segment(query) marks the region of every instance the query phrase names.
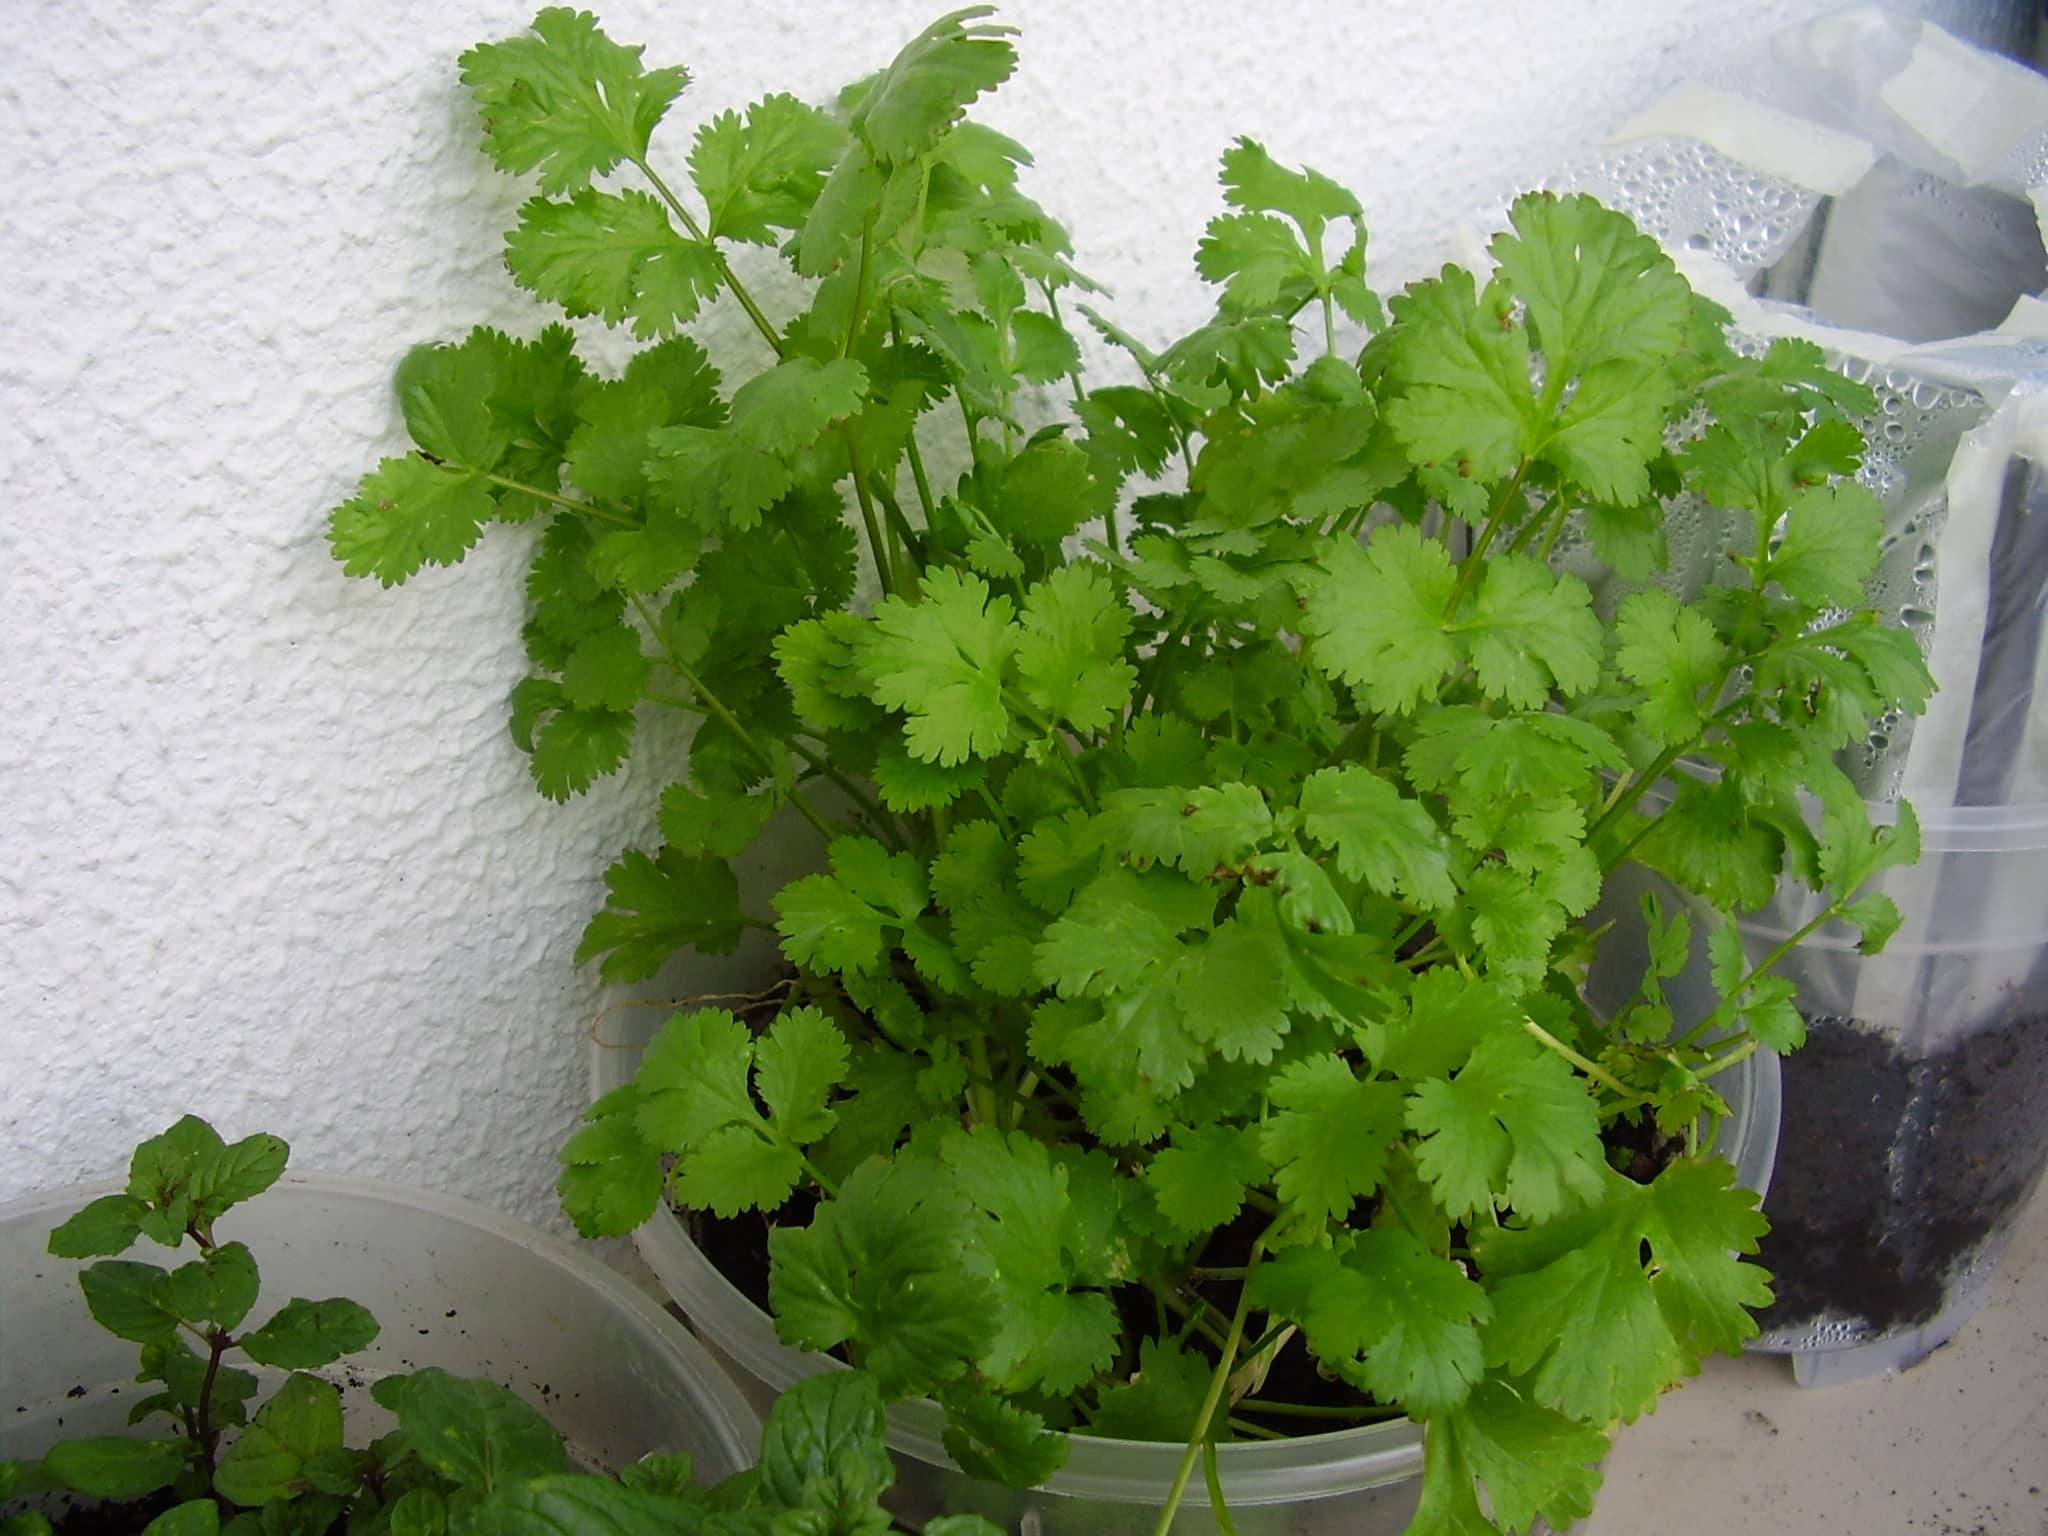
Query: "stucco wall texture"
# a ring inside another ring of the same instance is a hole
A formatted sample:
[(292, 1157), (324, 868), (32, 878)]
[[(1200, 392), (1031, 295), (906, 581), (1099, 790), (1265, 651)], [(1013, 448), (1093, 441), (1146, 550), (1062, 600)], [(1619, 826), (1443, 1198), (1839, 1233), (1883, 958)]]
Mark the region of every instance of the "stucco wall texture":
[[(234, 1135), (269, 1128), (292, 1142), (298, 1164), (434, 1185), (555, 1226), (554, 1153), (585, 1101), (587, 1029), (601, 990), (569, 957), (614, 853), (650, 836), (660, 773), (647, 761), (566, 809), (541, 800), (504, 728), (504, 700), (522, 669), (518, 577), (530, 532), (499, 530), (457, 571), (431, 571), (395, 593), (343, 577), (323, 543), (324, 514), (404, 434), (387, 380), (407, 346), (491, 321), (530, 335), (544, 318), (502, 272), (498, 241), (524, 191), (484, 162), (453, 62), (463, 46), (520, 30), (532, 12), (501, 0), (357, 0), (332, 8), (232, 0), (13, 0), (0, 72), (0, 445), (8, 504), (0, 554), (0, 1199), (113, 1168), (131, 1141), (192, 1110)], [(1024, 64), (984, 114), (1038, 153), (1030, 189), (1072, 225), (1080, 266), (1111, 286), (1122, 323), (1162, 341), (1202, 317), (1210, 301), (1186, 261), (1216, 200), (1214, 159), (1237, 132), (1355, 186), (1373, 220), (1375, 277), (1387, 288), (1447, 256), (1460, 217), (1557, 166), (1695, 64), (1742, 39), (1825, 10), (1816, 0), (1489, 0), (1132, 4), (1013, 0)], [(742, 5), (606, 0), (606, 27), (697, 76), (656, 148), (677, 166), (700, 118), (778, 88), (816, 98), (887, 57), (941, 8), (932, 0), (758, 0)], [(1933, 6), (1965, 32), (1997, 26), (2006, 6)], [(724, 312), (712, 321), (714, 352), (749, 346)]]

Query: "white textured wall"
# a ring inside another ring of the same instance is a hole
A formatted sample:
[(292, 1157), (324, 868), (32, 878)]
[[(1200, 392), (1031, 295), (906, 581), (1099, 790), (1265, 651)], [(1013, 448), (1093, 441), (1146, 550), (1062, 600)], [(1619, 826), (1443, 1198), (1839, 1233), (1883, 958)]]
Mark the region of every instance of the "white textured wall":
[[(0, 466), (0, 1198), (106, 1169), (135, 1137), (192, 1108), (234, 1133), (267, 1127), (292, 1140), (302, 1164), (416, 1180), (553, 1222), (553, 1153), (583, 1101), (583, 1031), (597, 991), (568, 961), (608, 857), (645, 828), (657, 776), (641, 772), (564, 811), (535, 796), (503, 728), (503, 697), (521, 673), (515, 592), (523, 535), (501, 533), (463, 567), (389, 593), (342, 577), (322, 542), (323, 514), (402, 433), (386, 379), (406, 346), (486, 320), (532, 330), (540, 318), (498, 268), (498, 236), (520, 193), (484, 165), (453, 69), (462, 46), (519, 29), (531, 10), (486, 0), (354, 0), (332, 7), (180, 0), (9, 0), (0, 70)], [(1025, 65), (987, 115), (1038, 151), (1036, 193), (1076, 231), (1080, 266), (1112, 285), (1125, 324), (1162, 339), (1207, 309), (1185, 261), (1214, 202), (1213, 159), (1238, 131), (1346, 180), (1366, 198), (1380, 278), (1409, 277), (1446, 255), (1454, 222), (1473, 206), (1542, 175), (1715, 48), (1825, 8), (1814, 0), (1450, 0), (1443, 4), (1018, 0)], [(662, 152), (677, 162), (697, 116), (779, 87), (815, 96), (886, 56), (940, 4), (608, 0), (606, 26), (697, 74)], [(1933, 7), (1967, 23), (2003, 8), (1981, 1)]]

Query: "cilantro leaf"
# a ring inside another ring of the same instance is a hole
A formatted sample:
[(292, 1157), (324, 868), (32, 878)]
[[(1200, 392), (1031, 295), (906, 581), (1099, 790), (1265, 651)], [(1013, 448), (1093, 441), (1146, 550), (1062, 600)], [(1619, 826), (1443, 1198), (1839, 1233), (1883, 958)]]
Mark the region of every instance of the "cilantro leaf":
[(787, 94), (774, 93), (748, 106), (744, 119), (733, 110), (717, 114), (699, 128), (689, 156), (692, 177), (707, 206), (706, 236), (760, 244), (773, 244), (776, 230), (792, 232), (801, 228), (846, 140), (844, 130), (827, 114)]
[(1319, 572), (1304, 589), (1303, 632), (1316, 641), (1315, 660), (1325, 672), (1353, 686), (1373, 710), (1406, 714), (1434, 696), (1444, 677), (1460, 665), (1459, 650), (1443, 621), (1457, 578), (1444, 547), (1404, 524), (1377, 530), (1363, 546), (1351, 540), (1330, 539), (1319, 553)]
[(1259, 1149), (1256, 1128), (1207, 1124), (1191, 1130), (1175, 1132), (1171, 1146), (1153, 1156), (1146, 1177), (1162, 1214), (1177, 1228), (1191, 1235), (1204, 1235), (1232, 1221), (1242, 1208), (1246, 1189), (1264, 1182), (1269, 1169)]
[(984, 1126), (971, 1130), (950, 1130), (940, 1142), (940, 1155), (976, 1213), (975, 1248), (999, 1323), (992, 1341), (977, 1363), (984, 1377), (1006, 1392), (1041, 1390), (1057, 1396), (1072, 1392), (1111, 1364), (1120, 1328), (1108, 1294), (1078, 1285), (1074, 1252), (1078, 1244), (1065, 1167), (1053, 1162), (1048, 1148), (1031, 1137)]
[[(1481, 1382), (1466, 1401), (1450, 1412), (1432, 1417), (1426, 1442), (1421, 1499), (1407, 1536), (1496, 1536), (1500, 1530), (1526, 1531), (1539, 1514), (1554, 1529), (1565, 1529), (1590, 1514), (1601, 1477), (1599, 1465), (1612, 1449), (1604, 1432), (1530, 1401), (1507, 1382), (1491, 1379)], [(1480, 1505), (1474, 1484), (1484, 1487), (1486, 1507)]]
[(1276, 1109), (1260, 1132), (1259, 1151), (1275, 1169), (1275, 1187), (1283, 1201), (1316, 1218), (1344, 1218), (1355, 1200), (1376, 1190), (1384, 1172), (1388, 1147), (1401, 1131), (1402, 1094), (1396, 1084), (1359, 1079), (1341, 1058), (1321, 1055), (1285, 1066), (1273, 1079), (1268, 1093)]
[(1877, 567), (1884, 515), (1883, 503), (1862, 486), (1846, 483), (1808, 488), (1797, 495), (1786, 510), (1783, 534), (1765, 569), (1768, 577), (1799, 601), (1813, 607), (1855, 607), (1864, 601), (1866, 583)]
[(988, 1349), (998, 1325), (988, 1289), (969, 1264), (976, 1219), (951, 1179), (929, 1163), (901, 1157), (861, 1163), (805, 1229), (777, 1228), (770, 1233), (770, 1298), (779, 1336), (794, 1347), (824, 1351), (853, 1344), (887, 1399), (919, 1395), (963, 1375)]
[(1705, 691), (1718, 685), (1726, 675), (1726, 649), (1711, 622), (1695, 608), (1683, 605), (1661, 589), (1649, 589), (1624, 597), (1615, 618), (1619, 671), (1648, 691), (1633, 718), (1662, 745), (1678, 745), (1696, 739), (1717, 699)]
[(1491, 1032), (1479, 1041), (1454, 1077), (1423, 1081), (1412, 1090), (1407, 1105), (1407, 1124), (1421, 1139), (1415, 1147), (1415, 1163), (1448, 1216), (1463, 1218), (1494, 1210), (1498, 1190), (1513, 1209), (1529, 1221), (1544, 1222), (1602, 1193), (1604, 1158), (1597, 1109), (1582, 1077), (1519, 1029)]
[(1254, 1271), (1249, 1282), (1253, 1301), (1300, 1325), (1316, 1357), (1334, 1372), (1387, 1402), (1399, 1402), (1421, 1416), (1444, 1412), (1464, 1401), (1485, 1370), (1479, 1326), (1493, 1313), (1486, 1293), (1453, 1262), (1430, 1253), (1406, 1231), (1388, 1225), (1340, 1237), (1336, 1249), (1314, 1244), (1290, 1247)]
[(1192, 1436), (1213, 1366), (1204, 1358), (1168, 1340), (1147, 1337), (1139, 1344), (1139, 1368), (1128, 1381), (1102, 1391), (1097, 1413), (1083, 1432), (1113, 1438), (1184, 1442)]
[(1522, 556), (1502, 555), (1488, 561), (1472, 610), (1449, 628), (1471, 638), (1465, 642), (1482, 692), (1515, 708), (1538, 709), (1548, 702), (1552, 687), (1568, 696), (1587, 691), (1597, 679), (1604, 643), (1603, 629), (1591, 609), (1591, 592), (1575, 576), (1554, 574), (1540, 562)]
[(638, 1132), (637, 1118), (640, 1101), (638, 1085), (629, 1083), (602, 1096), (584, 1112), (584, 1123), (566, 1142), (557, 1156), (562, 1165), (557, 1188), (564, 1207), (581, 1235), (591, 1237), (623, 1235), (653, 1216), (664, 1187), (661, 1151)]
[(1494, 1229), (1475, 1235), (1475, 1248), (1497, 1311), (1487, 1342), (1489, 1361), (1529, 1377), (1535, 1400), (1586, 1421), (1631, 1420), (1650, 1409), (1664, 1388), (1697, 1369), (1704, 1352), (1736, 1349), (1758, 1329), (1746, 1309), (1766, 1305), (1771, 1297), (1763, 1272), (1734, 1256), (1753, 1251), (1765, 1225), (1753, 1192), (1731, 1188), (1733, 1169), (1717, 1159), (1675, 1161), (1646, 1186), (1608, 1172), (1605, 1197), (1577, 1215), (1526, 1230)]
[(1346, 879), (1363, 881), (1381, 894), (1401, 896), (1428, 910), (1449, 907), (1456, 899), (1447, 840), (1421, 802), (1404, 798), (1392, 784), (1361, 766), (1319, 769), (1303, 782), (1300, 803), (1304, 827), (1310, 836), (1335, 851), (1337, 866)]
[(542, 192), (553, 194), (575, 190), (624, 161), (643, 161), (652, 131), (689, 80), (680, 66), (645, 72), (640, 63), (643, 48), (612, 43), (589, 13), (551, 6), (537, 15), (528, 34), (467, 50), (459, 59), (463, 79), (483, 116), (485, 149), (502, 169), (514, 174), (539, 169)]
[(636, 337), (664, 336), (695, 317), (702, 304), (715, 296), (722, 280), (717, 259), (710, 246), (676, 233), (662, 204), (651, 195), (631, 189), (615, 194), (585, 188), (566, 200), (533, 199), (521, 208), (518, 225), (506, 238), (506, 263), (515, 281), (574, 316), (594, 315), (614, 326), (631, 317)]
[(602, 706), (587, 708), (575, 707), (562, 684), (543, 678), (528, 678), (514, 689), (509, 727), (516, 746), (531, 755), (535, 786), (549, 799), (562, 800), (587, 790), (596, 778), (616, 771), (626, 760), (635, 716)]
[(909, 715), (905, 739), (913, 757), (951, 767), (973, 756), (993, 756), (1002, 750), (1010, 735), (1010, 715), (1002, 697), (1003, 671), (1019, 641), (1009, 599), (992, 595), (986, 582), (974, 576), (940, 568), (927, 571), (921, 582), (921, 601), (913, 604), (893, 595), (877, 605), (871, 627), (859, 649), (858, 664), (878, 703)]
[(431, 462), (418, 455), (385, 459), (363, 481), (355, 496), (331, 513), (328, 542), (349, 576), (375, 575), (385, 588), (401, 584), (425, 565), (454, 565), (480, 540), (483, 525), (496, 512), (491, 487), (481, 474)]
[(641, 980), (654, 974), (675, 952), (688, 946), (710, 953), (728, 953), (740, 937), (737, 883), (728, 865), (716, 858), (689, 858), (670, 848), (656, 858), (630, 850), (606, 871), (607, 905), (586, 925), (573, 959), (578, 966), (601, 956), (600, 975), (608, 982)]
[(1049, 718), (1084, 733), (1102, 731), (1121, 715), (1138, 674), (1123, 655), (1131, 617), (1098, 567), (1077, 564), (1060, 568), (1025, 594), (1015, 655), (1024, 697)]
[(853, 131), (884, 165), (909, 160), (930, 150), (976, 97), (1008, 79), (1016, 64), (1013, 28), (980, 20), (993, 14), (993, 6), (966, 7), (938, 20), (905, 45), (885, 71), (863, 90), (850, 118)]
[(785, 954), (794, 963), (817, 971), (871, 972), (881, 964), (888, 932), (893, 929), (900, 937), (912, 928), (930, 899), (922, 872), (912, 855), (889, 853), (871, 838), (839, 838), (828, 849), (833, 873), (807, 876), (783, 886), (774, 899)]

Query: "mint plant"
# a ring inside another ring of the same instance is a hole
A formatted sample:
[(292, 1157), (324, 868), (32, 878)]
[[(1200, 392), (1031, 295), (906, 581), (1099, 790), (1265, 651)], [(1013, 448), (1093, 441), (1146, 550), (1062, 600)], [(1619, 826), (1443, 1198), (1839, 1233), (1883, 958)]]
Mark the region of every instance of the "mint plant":
[[(688, 82), (565, 9), (461, 59), (493, 161), (538, 183), (505, 244), (512, 278), (561, 313), (628, 328), (643, 345), (615, 377), (586, 367), (566, 326), (416, 349), (397, 374), (413, 450), (382, 462), (330, 522), (345, 570), (390, 584), (462, 557), (492, 523), (536, 523), (525, 595), (531, 676), (513, 691), (510, 728), (544, 795), (582, 794), (626, 760), (645, 711), (679, 711), (696, 723), (649, 842), (615, 862), (577, 957), (623, 983), (772, 923), (789, 971), (748, 1008), (680, 1010), (563, 1151), (562, 1198), (585, 1233), (629, 1231), (663, 1202), (769, 1223), (771, 1306), (783, 1339), (859, 1363), (888, 1397), (934, 1396), (963, 1469), (1025, 1485), (1055, 1471), (1072, 1432), (1186, 1442), (1160, 1531), (1213, 1444), (1410, 1415), (1429, 1426), (1419, 1536), (1568, 1523), (1590, 1507), (1607, 1428), (1754, 1331), (1761, 1215), (1710, 1146), (1725, 1070), (1801, 1038), (1789, 986), (1742, 949), (1730, 917), (1801, 879), (1874, 949), (1899, 920), (1868, 877), (1918, 852), (1911, 810), (1877, 832), (1834, 756), (1932, 687), (1913, 639), (1869, 605), (1881, 509), (1854, 481), (1872, 396), (1801, 342), (1741, 349), (1652, 240), (1585, 196), (1518, 200), (1482, 274), (1451, 267), (1384, 304), (1367, 284), (1363, 211), (1337, 183), (1240, 139), (1221, 158), (1223, 201), (1194, 255), (1218, 299), (1210, 321), (1157, 351), (1106, 319), (1060, 225), (1020, 189), (1025, 149), (964, 115), (1014, 69), (1013, 35), (978, 7), (940, 19), (825, 112), (779, 94), (701, 123), (678, 166), (653, 137)], [(1640, 914), (1650, 959), (1626, 1004), (1596, 1015), (1580, 984), (1614, 924), (1601, 894), (1625, 860), (1659, 872), (1673, 894)], [(1709, 591), (1679, 592), (1665, 573), (1664, 517), (1680, 496), (1721, 508), (1747, 531)], [(763, 835), (812, 839), (818, 867), (751, 909), (731, 861)], [(1676, 1020), (1663, 990), (1703, 940), (1722, 1001), (1706, 1019)], [(717, 364), (685, 331), (713, 303), (744, 313), (759, 347)], [(1120, 363), (1084, 370), (1080, 316)], [(1601, 602), (1565, 559), (1629, 587)], [(780, 265), (778, 310), (745, 275)], [(1640, 1175), (1627, 1141), (1662, 1142)]]
[[(351, 1300), (292, 1298), (260, 1324), (245, 1326), (261, 1296), (257, 1261), (243, 1242), (217, 1240), (214, 1226), (229, 1210), (269, 1189), (285, 1170), (289, 1148), (278, 1137), (259, 1133), (228, 1144), (204, 1120), (188, 1115), (134, 1150), (127, 1190), (94, 1200), (51, 1232), (48, 1250), (57, 1257), (98, 1260), (78, 1274), (88, 1309), (101, 1328), (140, 1347), (137, 1381), (156, 1387), (130, 1409), (131, 1426), (169, 1419), (174, 1433), (83, 1437), (62, 1441), (35, 1463), (0, 1463), (0, 1506), (13, 1496), (62, 1490), (100, 1500), (172, 1499), (141, 1528), (157, 1536), (317, 1536), (348, 1514), (363, 1536), (389, 1531), (391, 1510), (423, 1476), (423, 1465), (390, 1441), (363, 1453), (344, 1447), (340, 1390), (314, 1372), (369, 1344), (379, 1331), (370, 1313)], [(173, 1268), (120, 1257), (142, 1239), (195, 1255)], [(46, 1517), (27, 1509), (0, 1518), (6, 1536), (49, 1536)], [(259, 1404), (260, 1380), (248, 1365), (289, 1373)]]
[[(341, 1391), (317, 1372), (372, 1342), (378, 1327), (368, 1311), (348, 1300), (290, 1301), (259, 1326), (243, 1328), (259, 1297), (256, 1262), (244, 1244), (214, 1240), (214, 1223), (231, 1208), (268, 1190), (286, 1167), (286, 1143), (263, 1133), (227, 1145), (204, 1121), (189, 1115), (135, 1150), (128, 1191), (96, 1200), (51, 1232), (49, 1251), (68, 1259), (123, 1254), (142, 1236), (172, 1249), (194, 1244), (198, 1256), (173, 1269), (105, 1256), (79, 1274), (92, 1317), (113, 1335), (142, 1345), (139, 1380), (160, 1388), (134, 1404), (130, 1424), (168, 1417), (175, 1434), (83, 1437), (61, 1441), (35, 1462), (0, 1460), (0, 1531), (7, 1536), (51, 1536), (49, 1517), (22, 1501), (58, 1490), (114, 1502), (169, 1495), (170, 1503), (134, 1527), (153, 1536), (317, 1536), (344, 1529), (352, 1536), (625, 1536), (658, 1529), (696, 1536), (749, 1536), (796, 1527), (823, 1536), (878, 1536), (892, 1525), (879, 1501), (896, 1477), (883, 1440), (883, 1402), (872, 1379), (854, 1370), (802, 1381), (776, 1403), (764, 1431), (759, 1464), (708, 1489), (695, 1483), (687, 1453), (652, 1455), (612, 1476), (576, 1469), (560, 1435), (538, 1411), (506, 1386), (433, 1368), (377, 1378), (369, 1391), (399, 1426), (363, 1450), (345, 1446)], [(996, 1536), (986, 1521), (958, 1515), (928, 1525), (939, 1536)], [(291, 1372), (258, 1407), (259, 1378), (229, 1359)]]

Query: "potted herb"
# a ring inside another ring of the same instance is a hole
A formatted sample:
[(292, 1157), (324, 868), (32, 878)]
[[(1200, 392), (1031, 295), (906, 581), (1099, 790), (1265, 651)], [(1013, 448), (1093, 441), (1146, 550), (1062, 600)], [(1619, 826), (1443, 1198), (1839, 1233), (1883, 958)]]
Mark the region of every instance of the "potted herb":
[[(581, 794), (625, 760), (644, 711), (680, 711), (696, 728), (660, 806), (660, 843), (621, 856), (578, 953), (620, 983), (772, 926), (785, 964), (742, 998), (679, 1010), (564, 1150), (563, 1199), (585, 1232), (626, 1232), (672, 1201), (765, 1247), (765, 1297), (784, 1343), (853, 1360), (893, 1399), (933, 1399), (951, 1461), (986, 1483), (1038, 1484), (1095, 1436), (1180, 1442), (1143, 1523), (1168, 1530), (1199, 1476), (1221, 1523), (1238, 1442), (1392, 1418), (1427, 1426), (1414, 1531), (1522, 1530), (1588, 1509), (1608, 1427), (1755, 1330), (1757, 1202), (1710, 1149), (1737, 1068), (1798, 1044), (1800, 1017), (1727, 920), (1795, 875), (1875, 947), (1897, 915), (1864, 881), (1915, 852), (1911, 817), (1876, 833), (1831, 755), (1930, 686), (1915, 644), (1864, 601), (1880, 538), (1877, 504), (1854, 483), (1869, 395), (1796, 342), (1745, 353), (1652, 241), (1586, 197), (1521, 199), (1481, 275), (1452, 268), (1383, 305), (1366, 283), (1364, 218), (1350, 193), (1239, 140), (1195, 267), (1221, 291), (1213, 320), (1156, 352), (1094, 313), (1062, 228), (1019, 188), (1024, 149), (963, 115), (1014, 68), (1011, 34), (978, 8), (942, 18), (826, 113), (779, 95), (702, 123), (678, 170), (650, 139), (687, 82), (563, 9), (462, 58), (493, 160), (538, 182), (505, 247), (512, 276), (549, 305), (630, 329), (644, 345), (615, 377), (589, 370), (562, 326), (521, 341), (487, 330), (407, 357), (398, 390), (417, 450), (383, 461), (331, 521), (345, 569), (390, 584), (461, 557), (494, 521), (537, 523), (512, 732), (549, 796)], [(1687, 603), (1658, 586), (1666, 507), (1685, 496), (1747, 514), (1722, 585)], [(1655, 870), (1678, 896), (1627, 912), (1644, 957), (1602, 1012), (1580, 985), (1617, 936), (1602, 893), (1624, 864)], [(812, 872), (757, 895), (734, 872), (772, 823), (806, 839)], [(684, 331), (714, 299), (737, 305), (759, 336), (753, 356), (714, 362)], [(1676, 1020), (1664, 992), (1699, 941), (1709, 954), (1716, 1005)], [(1607, 607), (1557, 563), (1568, 550), (1639, 585)], [(1126, 358), (1107, 383), (1084, 370), (1078, 314)], [(773, 306), (746, 274), (784, 266)]]
[[(462, 1201), (355, 1178), (285, 1176), (286, 1143), (261, 1133), (228, 1144), (202, 1120), (188, 1116), (136, 1148), (125, 1187), (61, 1190), (0, 1208), (0, 1392), (0, 1512), (6, 1536), (36, 1536), (89, 1512), (91, 1530), (197, 1536), (220, 1529), (317, 1536), (344, 1519), (352, 1532), (434, 1536), (448, 1513), (517, 1475), (626, 1465), (656, 1453), (673, 1472), (687, 1451), (713, 1480), (740, 1471), (752, 1454), (758, 1421), (692, 1338), (620, 1277), (564, 1241)], [(170, 1267), (127, 1256), (142, 1239), (177, 1252)]]

